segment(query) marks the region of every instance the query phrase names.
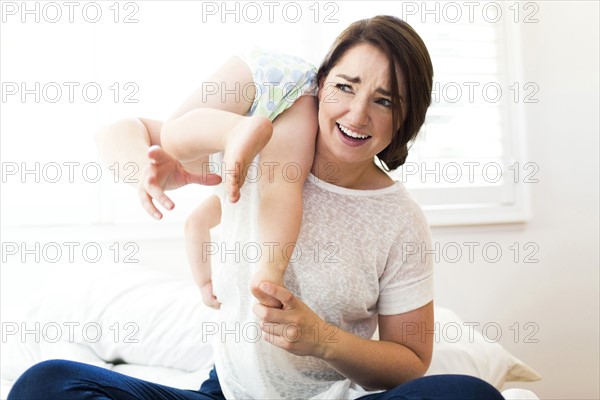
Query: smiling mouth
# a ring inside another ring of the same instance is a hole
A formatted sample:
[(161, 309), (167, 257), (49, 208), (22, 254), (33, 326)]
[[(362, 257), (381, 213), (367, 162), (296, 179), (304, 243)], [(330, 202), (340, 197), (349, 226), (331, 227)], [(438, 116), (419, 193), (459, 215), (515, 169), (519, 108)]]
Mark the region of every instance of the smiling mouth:
[(362, 142), (367, 140), (371, 138), (372, 136), (360, 134), (355, 132), (350, 129), (343, 126), (336, 122), (336, 125), (338, 128), (347, 139), (358, 142)]

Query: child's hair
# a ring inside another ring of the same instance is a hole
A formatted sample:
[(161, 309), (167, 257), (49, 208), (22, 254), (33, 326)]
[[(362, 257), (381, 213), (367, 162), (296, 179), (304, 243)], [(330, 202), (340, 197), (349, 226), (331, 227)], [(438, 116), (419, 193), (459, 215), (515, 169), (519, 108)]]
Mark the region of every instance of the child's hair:
[[(431, 102), (431, 95), (433, 75), (433, 66), (427, 49), (422, 39), (408, 23), (394, 16), (382, 15), (354, 22), (337, 37), (316, 73), (320, 87), (331, 70), (348, 50), (357, 45), (363, 43), (371, 44), (383, 52), (389, 58), (389, 66), (392, 97), (392, 103), (398, 106), (393, 109), (394, 132), (396, 131), (391, 143), (377, 155), (383, 166), (388, 171), (394, 170), (404, 163), (408, 154), (408, 143), (415, 139), (424, 122), (427, 110)], [(403, 111), (400, 99), (400, 85), (396, 71), (397, 66), (401, 69), (404, 75), (407, 95), (405, 102), (407, 109)]]

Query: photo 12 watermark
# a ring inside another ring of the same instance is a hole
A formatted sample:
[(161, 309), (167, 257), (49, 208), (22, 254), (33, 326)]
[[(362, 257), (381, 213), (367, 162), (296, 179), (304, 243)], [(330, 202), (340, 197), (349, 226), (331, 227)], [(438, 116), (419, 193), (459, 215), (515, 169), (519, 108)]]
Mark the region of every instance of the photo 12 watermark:
[(482, 23), (493, 24), (500, 23), (506, 20), (516, 23), (532, 24), (539, 23), (540, 6), (539, 2), (527, 1), (504, 1), (500, 2), (490, 1), (400, 1), (398, 9), (399, 17), (410, 23), (418, 21), (422, 23), (446, 23), (450, 24), (465, 23)]
[(0, 1), (1, 20), (3, 24), (17, 23), (22, 24), (56, 24), (60, 23), (67, 24), (76, 24), (80, 23), (93, 24), (105, 22), (132, 24), (139, 23), (140, 2), (131, 1), (10, 1)]
[(201, 329), (203, 343), (212, 342), (216, 340), (225, 343), (256, 343), (261, 340), (264, 340), (264, 335), (271, 335), (277, 332), (286, 342), (295, 343), (301, 340), (306, 341), (311, 341), (315, 343), (338, 343), (337, 333), (341, 330), (337, 325), (330, 323), (325, 323), (321, 324), (317, 322), (303, 329), (296, 323), (275, 324), (269, 323), (249, 322), (245, 323), (235, 322), (231, 323), (223, 322), (203, 322)]
[(539, 333), (540, 328), (538, 324), (534, 322), (513, 322), (508, 326), (492, 321), (483, 323), (479, 322), (460, 322), (453, 321), (441, 323), (437, 321), (434, 324), (434, 329), (427, 329), (424, 322), (403, 322), (400, 329), (402, 333), (402, 340), (406, 341), (412, 338), (419, 338), (423, 343), (431, 336), (435, 343), (445, 342), (450, 343), (456, 343), (460, 342), (475, 343), (479, 337), (489, 343), (498, 343), (504, 335), (509, 335), (511, 340), (515, 343), (528, 343), (530, 344), (539, 343), (539, 339), (535, 336)]
[(274, 262), (276, 259), (277, 252), (281, 252), (282, 257), (286, 262), (297, 263), (303, 260), (311, 260), (315, 263), (326, 264), (335, 264), (339, 262), (339, 245), (334, 242), (321, 243), (315, 242), (303, 245), (293, 242), (286, 243), (272, 242), (236, 242), (232, 243), (224, 242), (211, 242), (202, 242), (202, 261), (206, 262), (210, 259), (218, 260), (222, 263), (233, 263), (237, 264), (241, 262), (251, 263), (255, 263), (267, 256), (268, 262)]
[(540, 182), (539, 175), (540, 167), (538, 163), (530, 161), (522, 162), (515, 161), (508, 164), (495, 161), (477, 161), (466, 160), (450, 161), (408, 161), (392, 174), (402, 183), (441, 184), (469, 185), (478, 184), (498, 184), (504, 181), (516, 183), (533, 184)]
[(140, 330), (138, 324), (131, 322), (113, 322), (107, 325), (102, 325), (97, 322), (90, 321), (86, 322), (63, 321), (59, 322), (54, 321), (36, 322), (29, 321), (25, 322), (4, 321), (2, 324), (2, 343), (7, 343), (13, 341), (18, 341), (24, 343), (31, 342), (40, 343), (44, 342), (49, 343), (66, 342), (71, 343), (98, 343), (103, 337), (115, 343), (139, 343), (138, 334)]
[(91, 104), (106, 103), (135, 104), (139, 102), (139, 85), (135, 82), (98, 82), (90, 81), (86, 82), (70, 81), (57, 82), (53, 81), (48, 82), (32, 81), (25, 82), (3, 81), (1, 85), (1, 102), (7, 104), (15, 103), (30, 104), (46, 104), (87, 103)]
[(137, 176), (140, 170), (140, 165), (134, 162), (128, 162), (122, 163), (116, 162), (106, 168), (111, 172), (105, 173), (106, 171), (100, 163), (95, 161), (84, 162), (80, 161), (50, 161), (46, 162), (34, 161), (6, 161), (1, 163), (1, 182), (4, 184), (12, 184), (16, 183), (25, 184), (48, 184), (67, 183), (71, 184), (76, 183), (95, 184), (100, 182), (106, 180), (116, 183), (122, 182), (127, 183), (138, 183)]
[(132, 263), (140, 263), (137, 257), (140, 249), (139, 243), (133, 241), (123, 242), (102, 243), (91, 241), (85, 242), (75, 241), (51, 242), (31, 241), (3, 241), (1, 244), (1, 257), (2, 263), (12, 262), (31, 263), (47, 263), (54, 264), (59, 263), (63, 264), (67, 263), (96, 264), (100, 262), (123, 263), (127, 264)]
[(338, 23), (339, 21), (337, 17), (340, 9), (340, 3), (329, 1), (264, 1), (260, 2), (254, 1), (202, 1), (202, 23), (216, 22), (223, 23), (239, 23), (243, 22), (252, 24), (261, 23), (287, 23), (294, 24), (302, 22), (323, 23)]
[(488, 264), (495, 264), (501, 261), (510, 261), (516, 264), (535, 264), (539, 263), (538, 254), (540, 251), (540, 247), (538, 243), (533, 241), (523, 242), (513, 242), (505, 245), (495, 241), (480, 242), (474, 241), (455, 242), (457, 241), (441, 243), (437, 241), (432, 243), (418, 242), (402, 242), (402, 257), (403, 263), (413, 259), (417, 259), (424, 263), (430, 258), (436, 263), (444, 262), (452, 264), (462, 262)]

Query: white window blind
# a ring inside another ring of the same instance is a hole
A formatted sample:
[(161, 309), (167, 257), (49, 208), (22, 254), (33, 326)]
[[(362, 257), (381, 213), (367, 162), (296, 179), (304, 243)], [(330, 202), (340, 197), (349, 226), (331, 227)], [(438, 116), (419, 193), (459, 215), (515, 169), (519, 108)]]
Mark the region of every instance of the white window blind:
[[(472, 22), (463, 3), (457, 3), (463, 15), (457, 23), (448, 2), (429, 2), (429, 15), (421, 2), (276, 2), (279, 6), (249, 2), (192, 2), (141, 1), (135, 2), (85, 2), (99, 5), (103, 18), (92, 24), (75, 11), (69, 23), (65, 9), (59, 22), (48, 22), (57, 16), (39, 2), (39, 22), (30, 14), (3, 10), (0, 69), (2, 88), (0, 119), (2, 170), (2, 226), (13, 226), (153, 223), (138, 204), (136, 191), (124, 184), (116, 184), (108, 169), (100, 169), (92, 137), (99, 126), (123, 117), (166, 118), (226, 58), (241, 48), (256, 45), (283, 50), (307, 58), (317, 65), (337, 34), (353, 21), (378, 14), (393, 14), (406, 19), (423, 36), (432, 56), (435, 70), (433, 103), (418, 141), (412, 148), (406, 165), (392, 175), (405, 183), (425, 209), (433, 225), (519, 221), (527, 218), (526, 182), (535, 180), (536, 165), (525, 160), (521, 114), (524, 101), (535, 101), (537, 88), (534, 82), (524, 82), (519, 73), (518, 23), (509, 3), (493, 3), (502, 8), (502, 17), (493, 23), (496, 7), (491, 5), (483, 15), (484, 2), (474, 9)], [(171, 193), (178, 207), (166, 216), (168, 221), (179, 223), (210, 189), (194, 185)], [(521, 2), (519, 20), (535, 15)]]

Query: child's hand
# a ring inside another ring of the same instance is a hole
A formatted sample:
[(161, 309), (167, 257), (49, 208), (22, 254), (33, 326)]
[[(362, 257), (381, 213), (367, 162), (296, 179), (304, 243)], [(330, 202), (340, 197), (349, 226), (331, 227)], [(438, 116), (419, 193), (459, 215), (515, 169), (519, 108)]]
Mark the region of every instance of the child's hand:
[(251, 293), (256, 297), (259, 303), (265, 306), (273, 308), (282, 308), (283, 306), (281, 302), (274, 297), (267, 295), (264, 291), (260, 290), (259, 285), (263, 282), (270, 282), (283, 287), (283, 274), (279, 272), (278, 273), (274, 267), (270, 268), (262, 268), (257, 271), (252, 278), (250, 284)]
[(152, 201), (156, 199), (165, 209), (170, 210), (174, 208), (174, 202), (163, 192), (184, 186), (191, 183), (195, 183), (207, 185), (215, 185), (221, 183), (221, 177), (214, 174), (197, 174), (191, 173), (185, 170), (180, 162), (172, 157), (157, 145), (149, 147), (148, 154), (150, 162), (141, 173), (138, 188), (140, 200), (145, 210), (152, 216), (157, 219), (162, 219), (162, 214)]
[(203, 302), (207, 306), (215, 309), (219, 309), (221, 304), (218, 300), (214, 295), (213, 290), (212, 281), (208, 281), (208, 282), (201, 286), (200, 289)]

